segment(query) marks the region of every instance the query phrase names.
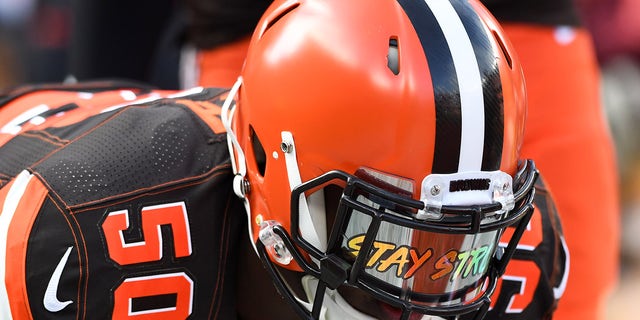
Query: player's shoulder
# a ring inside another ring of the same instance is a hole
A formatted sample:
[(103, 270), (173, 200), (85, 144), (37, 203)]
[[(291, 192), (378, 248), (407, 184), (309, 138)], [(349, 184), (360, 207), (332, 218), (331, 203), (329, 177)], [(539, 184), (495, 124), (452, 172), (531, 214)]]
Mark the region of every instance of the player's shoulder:
[[(67, 190), (71, 186), (102, 190), (101, 186), (108, 182), (110, 194), (131, 191), (129, 187), (117, 188), (119, 184), (137, 185), (129, 182), (146, 181), (147, 187), (202, 175), (227, 162), (226, 135), (220, 117), (221, 104), (228, 89), (222, 88), (195, 88), (177, 91), (157, 90), (142, 84), (126, 82), (86, 82), (72, 85), (43, 85), (22, 87), (7, 93), (0, 100), (0, 186), (25, 169), (31, 170), (57, 190)], [(96, 176), (103, 177), (105, 181), (96, 180)]]
[(206, 109), (219, 109), (222, 97), (228, 90), (224, 88), (206, 88), (198, 87), (185, 90), (160, 90), (143, 83), (128, 81), (89, 81), (71, 84), (53, 84), (23, 85), (0, 94), (0, 145), (12, 137), (22, 132), (53, 127), (59, 127), (81, 121), (89, 117), (143, 104), (150, 105), (162, 99), (164, 104), (179, 103), (187, 104), (197, 114), (202, 115), (201, 110)]
[(225, 134), (220, 119), (220, 108), (226, 89), (197, 88), (181, 91), (166, 91), (134, 86), (90, 86), (84, 83), (71, 86), (27, 87), (5, 96), (0, 111), (1, 128), (0, 159), (0, 204), (6, 204), (1, 226), (7, 233), (0, 245), (13, 249), (0, 254), (0, 259), (12, 262), (5, 272), (1, 291), (12, 293), (0, 296), (0, 308), (16, 318), (62, 318), (66, 319), (125, 318), (135, 314), (145, 314), (160, 318), (231, 318), (234, 311), (228, 307), (232, 291), (223, 290), (234, 276), (233, 244), (244, 216), (236, 213), (242, 209), (231, 188), (232, 176)]

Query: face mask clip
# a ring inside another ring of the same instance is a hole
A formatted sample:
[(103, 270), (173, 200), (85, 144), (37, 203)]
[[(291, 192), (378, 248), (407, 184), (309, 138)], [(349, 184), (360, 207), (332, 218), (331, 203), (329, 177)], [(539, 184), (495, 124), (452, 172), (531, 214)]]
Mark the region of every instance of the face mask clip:
[(418, 211), (416, 215), (416, 219), (437, 221), (443, 218), (442, 207), (450, 205), (470, 205), (498, 203), (502, 206), (500, 209), (492, 213), (492, 215), (501, 215), (507, 213), (515, 207), (515, 200), (512, 185), (512, 177), (507, 173), (500, 171), (485, 172), (483, 171), (474, 171), (470, 172), (462, 172), (450, 174), (431, 174), (426, 177), (422, 183), (420, 200), (425, 204), (424, 209)]

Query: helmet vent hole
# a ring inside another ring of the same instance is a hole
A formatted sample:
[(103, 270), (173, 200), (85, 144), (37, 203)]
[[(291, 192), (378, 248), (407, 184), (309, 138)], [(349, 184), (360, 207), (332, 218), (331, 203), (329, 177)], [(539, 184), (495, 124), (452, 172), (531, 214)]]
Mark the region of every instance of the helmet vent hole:
[(389, 40), (389, 44), (387, 56), (387, 65), (388, 67), (394, 75), (398, 75), (400, 70), (399, 69), (399, 54), (398, 41), (397, 37), (391, 37)]
[(499, 45), (500, 49), (502, 52), (510, 69), (513, 69), (512, 63), (512, 59), (506, 48), (502, 39), (496, 32), (497, 31), (492, 31), (492, 33), (494, 37)]
[(275, 17), (271, 18), (267, 24), (261, 36), (265, 36), (263, 35), (270, 30), (269, 29), (273, 26), (285, 16), (297, 8), (300, 4), (298, 3), (292, 3), (292, 4), (286, 7), (282, 8), (280, 8), (279, 12), (275, 12)]
[(263, 146), (260, 140), (252, 127), (250, 127), (250, 136), (255, 163), (257, 169), (261, 176), (264, 176), (265, 172), (266, 164), (266, 154)]

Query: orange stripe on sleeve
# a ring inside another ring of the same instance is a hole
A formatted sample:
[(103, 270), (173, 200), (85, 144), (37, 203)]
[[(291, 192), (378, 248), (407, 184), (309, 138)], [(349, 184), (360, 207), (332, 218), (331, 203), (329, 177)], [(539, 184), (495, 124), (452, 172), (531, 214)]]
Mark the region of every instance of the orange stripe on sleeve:
[[(9, 300), (11, 312), (14, 319), (32, 319), (32, 317), (26, 290), (26, 263), (27, 245), (31, 229), (41, 206), (48, 192), (46, 188), (39, 180), (34, 178), (29, 181), (23, 194), (18, 203), (8, 228), (6, 245), (5, 278), (5, 284)], [(1, 192), (8, 192), (5, 190), (10, 188), (4, 188)], [(6, 194), (3, 194), (1, 199), (5, 199)]]

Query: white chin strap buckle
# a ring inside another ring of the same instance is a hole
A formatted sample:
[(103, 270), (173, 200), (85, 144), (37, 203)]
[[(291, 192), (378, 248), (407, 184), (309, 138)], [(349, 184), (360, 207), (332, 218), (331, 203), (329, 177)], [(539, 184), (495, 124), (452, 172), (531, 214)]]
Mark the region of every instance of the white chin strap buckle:
[(233, 184), (233, 188), (234, 192), (237, 196), (241, 198), (245, 198), (246, 196), (250, 191), (250, 185), (249, 181), (239, 174), (234, 175)]

